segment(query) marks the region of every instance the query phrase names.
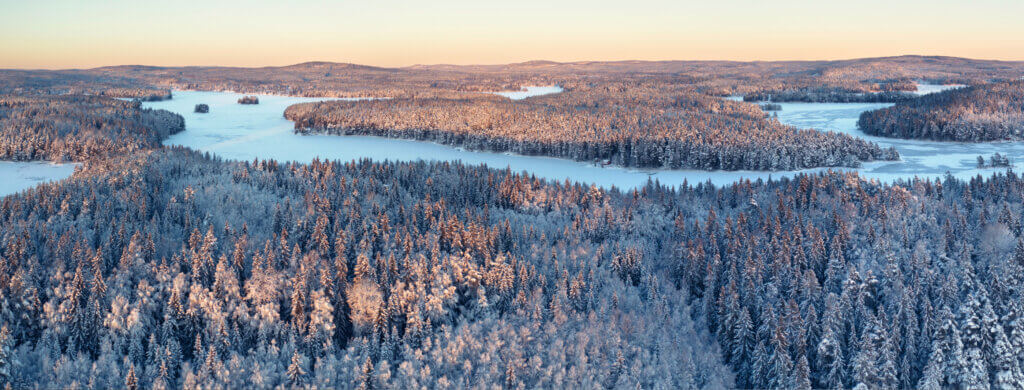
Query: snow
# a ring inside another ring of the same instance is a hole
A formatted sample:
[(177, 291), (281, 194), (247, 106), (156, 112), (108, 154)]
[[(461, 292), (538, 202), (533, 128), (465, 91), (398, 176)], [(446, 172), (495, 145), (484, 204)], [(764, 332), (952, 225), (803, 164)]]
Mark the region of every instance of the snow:
[[(235, 102), (241, 95), (233, 93), (180, 91), (174, 93), (174, 99), (160, 102), (143, 102), (144, 107), (167, 109), (182, 114), (186, 120), (186, 131), (172, 136), (164, 144), (185, 146), (235, 160), (272, 159), (283, 161), (309, 162), (315, 158), (347, 161), (366, 158), (381, 161), (461, 161), (468, 164), (485, 164), (489, 167), (529, 173), (539, 177), (559, 181), (569, 180), (609, 188), (634, 189), (652, 180), (669, 185), (704, 182), (720, 185), (730, 184), (742, 179), (751, 180), (790, 177), (800, 172), (816, 172), (824, 169), (779, 172), (636, 169), (609, 167), (557, 158), (470, 151), (428, 142), (367, 136), (298, 135), (293, 133), (293, 123), (283, 118), (283, 110), (292, 104), (323, 99), (260, 95), (259, 105), (240, 105)], [(868, 163), (857, 170), (865, 177), (887, 182), (915, 177), (943, 177), (948, 171), (956, 177), (967, 178), (979, 173), (988, 174), (996, 169), (976, 169), (977, 155), (988, 157), (995, 152), (1008, 155), (1019, 171), (1024, 165), (1024, 143), (994, 143), (976, 144), (898, 140), (868, 136), (856, 128), (856, 121), (861, 111), (889, 106), (889, 104), (782, 103), (779, 121), (792, 125), (846, 133), (877, 142), (883, 147), (896, 146), (903, 160)], [(210, 105), (210, 114), (198, 114), (191, 112), (197, 102)]]
[(966, 85), (954, 84), (943, 85), (941, 84), (936, 84), (918, 83), (917, 86), (918, 89), (914, 93), (918, 95), (923, 95), (932, 93), (939, 92), (951, 89), (963, 88)]
[(914, 177), (944, 177), (947, 172), (957, 178), (969, 178), (978, 174), (987, 175), (997, 170), (992, 168), (977, 169), (976, 165), (979, 154), (987, 159), (995, 152), (1008, 156), (1016, 169), (1024, 168), (1024, 143), (1016, 142), (967, 143), (912, 140), (870, 136), (859, 129), (856, 124), (859, 114), (864, 111), (887, 107), (893, 105), (885, 103), (781, 103), (783, 110), (777, 113), (780, 122), (798, 127), (845, 133), (873, 142), (884, 148), (895, 147), (901, 156), (901, 161), (868, 163), (858, 170), (862, 176), (888, 182), (898, 179), (908, 179)]
[(42, 162), (20, 162), (0, 161), (0, 196), (4, 196), (14, 194), (42, 183), (63, 179), (69, 177), (73, 172), (76, 164), (57, 164)]
[(560, 93), (564, 90), (558, 86), (526, 86), (524, 90), (514, 91), (490, 92), (494, 94), (506, 97), (512, 100), (521, 100), (529, 97)]

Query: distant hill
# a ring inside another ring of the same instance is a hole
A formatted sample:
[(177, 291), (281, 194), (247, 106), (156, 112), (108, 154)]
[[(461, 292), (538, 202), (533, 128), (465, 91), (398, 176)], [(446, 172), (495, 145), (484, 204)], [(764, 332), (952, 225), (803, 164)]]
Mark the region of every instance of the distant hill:
[(913, 90), (914, 82), (923, 80), (938, 83), (975, 84), (1016, 79), (1024, 75), (1024, 62), (993, 61), (951, 57), (909, 55), (905, 56), (823, 61), (585, 61), (569, 62), (539, 61), (491, 65), (419, 65), (395, 68), (317, 61), (284, 66), (258, 67), (254, 68), (205, 66), (168, 67), (133, 65), (114, 66), (80, 70), (42, 71), (0, 70), (0, 91), (9, 86), (40, 85), (47, 88), (94, 85), (96, 90), (103, 90), (103, 86), (217, 90), (309, 96), (356, 96), (403, 97), (446, 94), (455, 91), (489, 91), (515, 89), (528, 85), (561, 85), (570, 89), (574, 84), (599, 82), (606, 77), (617, 80), (627, 77), (648, 82), (653, 81), (688, 84), (707, 94), (770, 94), (801, 99), (809, 94), (847, 99), (853, 94)]

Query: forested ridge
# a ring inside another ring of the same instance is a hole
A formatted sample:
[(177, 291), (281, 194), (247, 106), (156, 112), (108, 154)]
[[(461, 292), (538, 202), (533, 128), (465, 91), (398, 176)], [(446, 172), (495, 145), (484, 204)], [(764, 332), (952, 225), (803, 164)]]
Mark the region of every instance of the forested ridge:
[(160, 147), (161, 141), (170, 135), (184, 130), (184, 119), (179, 115), (163, 110), (142, 109), (138, 102), (123, 101), (105, 97), (74, 95), (0, 95), (0, 160), (30, 161), (35, 160), (64, 161), (82, 161), (93, 158), (130, 153), (145, 149)]
[(689, 85), (704, 93), (715, 96), (773, 94), (774, 100), (825, 101), (892, 101), (905, 95), (894, 92), (915, 90), (915, 81), (942, 84), (978, 84), (992, 81), (1017, 79), (1024, 71), (1024, 63), (930, 56), (900, 56), (830, 61), (590, 61), (568, 62), (535, 61), (498, 65), (420, 65), (398, 68), (386, 68), (344, 63), (310, 62), (286, 66), (249, 68), (191, 66), (187, 67), (115, 66), (90, 69), (50, 71), (0, 70), (0, 93), (78, 93), (101, 94), (113, 89), (134, 88), (134, 93), (118, 97), (160, 96), (167, 89), (228, 91), (313, 97), (388, 97), (392, 98), (443, 97), (455, 92), (475, 92), (517, 90), (524, 86), (558, 85), (573, 89), (595, 83), (645, 80)]
[(515, 101), (496, 96), (467, 95), (457, 98), (424, 98), (318, 102), (293, 105), (285, 111), (285, 117), (295, 122), (296, 131), (301, 133), (356, 134), (425, 140), (477, 150), (560, 157), (583, 161), (603, 161), (620, 166), (720, 170), (791, 170), (816, 167), (857, 166), (863, 161), (898, 159), (895, 149), (883, 150), (874, 144), (843, 134), (797, 129), (767, 118), (758, 106), (734, 102), (698, 93), (687, 87), (660, 83), (620, 83), (587, 87), (551, 95)]
[(59, 71), (26, 70), (0, 69), (0, 94), (27, 95), (93, 95), (120, 98), (138, 99), (144, 101), (155, 101), (171, 99), (172, 95), (168, 88), (156, 87), (146, 82), (127, 77), (108, 75), (99, 75), (67, 70)]
[(857, 124), (868, 134), (891, 137), (948, 141), (966, 141), (970, 142), (1024, 139), (1024, 80), (985, 84), (925, 95), (914, 99), (898, 103), (894, 106), (862, 113)]

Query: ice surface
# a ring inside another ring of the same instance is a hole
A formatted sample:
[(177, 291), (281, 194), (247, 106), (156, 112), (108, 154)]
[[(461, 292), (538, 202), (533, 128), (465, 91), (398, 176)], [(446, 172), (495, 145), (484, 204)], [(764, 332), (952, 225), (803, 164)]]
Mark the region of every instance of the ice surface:
[(74, 170), (75, 164), (57, 164), (42, 162), (20, 162), (0, 161), (0, 196), (4, 196), (16, 193), (34, 186), (41, 183), (63, 179), (70, 176)]
[(494, 94), (504, 96), (512, 100), (519, 100), (534, 96), (537, 96), (558, 93), (564, 91), (560, 86), (526, 86), (525, 90), (517, 91), (513, 91), (491, 92)]
[[(556, 158), (469, 151), (434, 143), (366, 136), (332, 136), (322, 135), (302, 136), (293, 133), (293, 123), (283, 118), (283, 109), (294, 103), (321, 100), (317, 99), (261, 95), (259, 105), (240, 105), (235, 102), (242, 95), (225, 92), (175, 92), (172, 100), (142, 103), (147, 107), (168, 109), (185, 116), (187, 129), (164, 142), (169, 145), (181, 145), (236, 160), (271, 159), (286, 161), (308, 162), (315, 158), (346, 161), (365, 158), (396, 161), (461, 161), (468, 164), (485, 164), (490, 167), (520, 172), (525, 171), (540, 177), (560, 181), (566, 180), (630, 190), (653, 180), (670, 185), (705, 182), (721, 185), (729, 184), (741, 179), (762, 179), (792, 176), (797, 172), (820, 171), (824, 169), (777, 172), (635, 169), (604, 167), (589, 163)], [(895, 146), (903, 157), (902, 161), (869, 163), (857, 170), (866, 177), (887, 182), (916, 176), (941, 177), (948, 171), (955, 176), (966, 177), (995, 170), (975, 168), (977, 155), (987, 157), (996, 152), (1010, 156), (1011, 161), (1024, 163), (1024, 146), (1020, 143), (995, 143), (975, 144), (897, 140), (868, 136), (856, 128), (856, 121), (861, 111), (885, 107), (890, 104), (782, 103), (783, 109), (779, 114), (779, 121), (792, 125), (846, 133), (877, 142), (884, 147)], [(197, 102), (210, 105), (210, 114), (198, 114), (191, 112)]]
[(923, 95), (932, 93), (939, 92), (951, 89), (955, 89), (965, 87), (965, 85), (955, 84), (944, 85), (938, 84), (930, 84), (920, 83), (916, 85), (918, 89), (915, 93), (919, 95)]
[(973, 143), (909, 140), (871, 136), (866, 134), (857, 127), (856, 122), (861, 112), (891, 106), (891, 104), (861, 103), (781, 103), (782, 111), (778, 112), (780, 122), (798, 127), (846, 133), (875, 143), (884, 148), (895, 147), (901, 156), (901, 160), (896, 162), (884, 162), (867, 164), (859, 170), (863, 176), (888, 181), (899, 178), (926, 177), (942, 177), (948, 172), (956, 177), (967, 178), (979, 174), (987, 175), (996, 170), (991, 168), (978, 169), (976, 165), (979, 154), (987, 159), (996, 152), (1009, 157), (1016, 170), (1024, 166), (1024, 142), (1001, 142)]
[[(305, 162), (316, 158), (346, 161), (365, 158), (396, 161), (435, 160), (461, 161), (470, 164), (485, 164), (491, 167), (529, 173), (548, 179), (576, 181), (605, 187), (636, 188), (651, 180), (670, 185), (703, 182), (724, 185), (743, 179), (753, 180), (791, 176), (798, 172), (814, 172), (823, 169), (777, 172), (634, 169), (608, 167), (556, 158), (470, 151), (433, 143), (368, 136), (301, 136), (293, 133), (293, 123), (283, 118), (283, 112), (290, 104), (323, 100), (319, 98), (303, 98), (261, 95), (259, 105), (241, 105), (236, 103), (241, 93), (176, 91), (172, 100), (142, 103), (147, 107), (168, 109), (186, 117), (186, 131), (172, 136), (164, 144), (184, 146), (236, 160), (250, 160), (258, 158)], [(1024, 142), (967, 143), (903, 140), (868, 136), (857, 128), (856, 122), (860, 112), (889, 106), (891, 104), (846, 103), (781, 103), (783, 109), (778, 113), (780, 122), (800, 127), (846, 133), (878, 143), (882, 147), (894, 146), (901, 154), (901, 161), (868, 163), (858, 170), (862, 176), (887, 182), (915, 177), (941, 177), (948, 173), (960, 178), (990, 173), (998, 169), (976, 167), (976, 156), (988, 157), (997, 152), (1009, 157), (1018, 171), (1024, 168)], [(44, 182), (66, 178), (73, 173), (74, 164), (56, 164), (36, 162), (0, 162), (0, 196), (12, 194)], [(496, 93), (515, 99), (563, 91), (559, 86), (527, 87), (526, 91)], [(931, 93), (960, 86), (920, 84), (918, 94)], [(192, 111), (198, 102), (210, 105), (210, 114), (197, 114)]]

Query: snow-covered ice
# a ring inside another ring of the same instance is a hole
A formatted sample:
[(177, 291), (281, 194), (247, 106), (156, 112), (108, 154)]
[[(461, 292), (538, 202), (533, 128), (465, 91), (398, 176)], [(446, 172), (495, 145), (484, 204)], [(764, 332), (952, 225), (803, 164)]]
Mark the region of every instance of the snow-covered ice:
[(963, 88), (966, 85), (954, 84), (937, 84), (917, 83), (917, 91), (914, 93), (918, 95), (923, 95), (932, 93), (939, 92), (951, 89)]
[[(283, 118), (283, 111), (292, 104), (323, 99), (260, 95), (259, 105), (240, 105), (235, 102), (241, 95), (233, 93), (179, 91), (172, 100), (142, 103), (147, 107), (167, 109), (182, 114), (186, 120), (186, 130), (171, 137), (164, 144), (185, 146), (235, 160), (274, 159), (281, 161), (309, 162), (315, 158), (346, 161), (365, 158), (396, 161), (461, 161), (468, 164), (481, 164), (500, 169), (508, 168), (516, 172), (526, 171), (539, 177), (560, 181), (567, 180), (623, 189), (637, 188), (652, 179), (670, 185), (704, 182), (723, 185), (742, 179), (760, 179), (788, 177), (800, 172), (823, 171), (819, 169), (776, 172), (637, 169), (609, 167), (557, 158), (470, 151), (428, 142), (367, 136), (296, 135), (293, 131), (293, 123)], [(976, 144), (898, 140), (868, 136), (856, 128), (856, 121), (861, 111), (885, 107), (890, 104), (844, 104), (782, 103), (783, 109), (779, 114), (779, 121), (792, 125), (847, 133), (879, 143), (882, 147), (895, 146), (903, 157), (901, 161), (867, 163), (857, 170), (865, 177), (889, 182), (916, 176), (941, 177), (948, 171), (956, 177), (969, 177), (979, 173), (991, 173), (993, 169), (977, 169), (975, 165), (978, 154), (987, 157), (996, 152), (1007, 155), (1015, 162), (1024, 163), (1024, 143), (992, 143)], [(210, 105), (210, 114), (198, 114), (191, 112), (197, 102)]]
[(563, 92), (562, 88), (558, 86), (528, 86), (523, 88), (525, 90), (515, 91), (511, 91), (491, 92), (494, 94), (506, 97), (512, 100), (519, 100), (534, 96), (538, 96)]
[(38, 184), (56, 180), (60, 180), (70, 176), (74, 172), (75, 164), (58, 164), (43, 162), (20, 162), (0, 161), (0, 196), (10, 195), (32, 187)]
[[(316, 158), (345, 161), (365, 158), (396, 161), (435, 160), (461, 161), (470, 164), (485, 164), (491, 167), (529, 173), (548, 179), (577, 181), (605, 187), (636, 188), (653, 179), (669, 185), (703, 182), (724, 185), (743, 179), (762, 179), (792, 176), (796, 173), (819, 171), (823, 169), (775, 172), (636, 169), (609, 167), (557, 158), (470, 151), (434, 143), (368, 136), (335, 136), (319, 135), (303, 136), (292, 133), (293, 124), (282, 116), (288, 105), (324, 99), (260, 95), (260, 105), (237, 105), (240, 94), (223, 92), (176, 91), (172, 100), (142, 103), (146, 107), (166, 109), (184, 115), (187, 131), (171, 136), (165, 143), (211, 152), (228, 159), (247, 160), (258, 158), (305, 162)], [(989, 174), (998, 169), (975, 167), (978, 155), (987, 158), (996, 153), (1008, 156), (1017, 171), (1024, 169), (1024, 142), (964, 143), (905, 140), (868, 136), (857, 128), (856, 122), (860, 112), (886, 107), (891, 104), (849, 103), (781, 103), (783, 109), (778, 113), (780, 122), (799, 127), (846, 133), (877, 143), (883, 147), (894, 146), (901, 154), (901, 161), (868, 163), (856, 170), (864, 177), (888, 182), (915, 177), (943, 177), (948, 173), (960, 178)], [(75, 165), (37, 162), (0, 162), (0, 196), (12, 194), (44, 182), (66, 178), (72, 174)], [(562, 92), (560, 86), (527, 87), (525, 91), (495, 93), (513, 99)], [(931, 93), (961, 86), (919, 84), (918, 94)], [(192, 111), (198, 102), (210, 105), (210, 114), (197, 114)]]
[(803, 128), (812, 128), (824, 131), (832, 131), (844, 133), (873, 142), (884, 148), (895, 147), (901, 156), (901, 161), (868, 163), (858, 170), (863, 176), (888, 181), (901, 178), (924, 177), (943, 177), (947, 173), (960, 178), (967, 178), (980, 174), (987, 175), (996, 170), (991, 168), (977, 168), (977, 159), (979, 155), (988, 159), (992, 154), (997, 153), (1008, 156), (1016, 169), (1024, 167), (1024, 142), (1001, 142), (971, 143), (910, 140), (871, 136), (858, 129), (856, 122), (861, 112), (892, 106), (886, 103), (781, 103), (783, 109), (778, 112), (780, 122)]

